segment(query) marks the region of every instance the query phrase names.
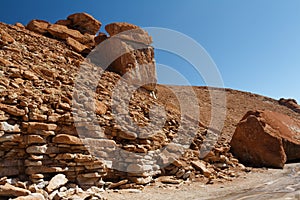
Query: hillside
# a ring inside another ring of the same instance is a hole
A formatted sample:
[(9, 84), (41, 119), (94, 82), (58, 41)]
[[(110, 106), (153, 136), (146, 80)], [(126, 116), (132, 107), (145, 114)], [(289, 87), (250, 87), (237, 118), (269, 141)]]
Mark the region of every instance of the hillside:
[[(220, 108), (218, 115), (225, 114), (224, 129), (216, 130), (210, 125), (212, 105), (209, 91), (224, 91), (216, 88), (180, 86), (168, 86), (152, 84), (140, 88), (131, 94), (132, 85), (115, 86), (125, 79), (122, 77), (128, 70), (127, 60), (136, 60), (136, 65), (149, 64), (149, 68), (145, 69), (153, 80), (154, 65), (153, 48), (149, 45), (151, 38), (143, 30), (137, 33), (139, 41), (147, 43), (145, 48), (126, 55), (112, 63), (108, 71), (103, 71), (101, 67), (84, 58), (99, 44), (118, 32), (139, 27), (125, 23), (114, 23), (107, 26), (110, 37), (101, 32), (95, 35), (102, 24), (87, 14), (79, 14), (60, 21), (53, 25), (44, 21), (33, 21), (26, 27), (20, 24), (12, 25), (0, 24), (0, 196), (6, 197), (34, 195), (47, 199), (60, 199), (71, 196), (100, 199), (102, 190), (119, 189), (142, 189), (147, 185), (154, 182), (160, 182), (168, 184), (180, 184), (190, 180), (204, 183), (227, 182), (254, 169), (245, 166), (231, 154), (229, 143), (238, 123), (249, 110), (269, 110), (279, 112), (300, 120), (300, 114), (281, 104), (276, 100), (258, 95), (229, 89), (225, 89), (226, 113)], [(218, 136), (217, 146), (204, 145), (207, 135), (211, 132)], [(198, 101), (190, 100), (193, 104), (179, 104), (179, 99), (189, 99), (189, 89), (194, 91)], [(166, 112), (161, 109), (156, 112), (150, 112), (154, 105), (163, 107)], [(194, 119), (195, 108), (199, 109), (199, 119)], [(200, 154), (203, 144), (208, 152), (202, 156)], [(95, 91), (90, 91), (89, 87), (96, 83)], [(115, 95), (116, 88), (120, 90), (120, 95)], [(100, 70), (102, 77), (96, 76)], [(79, 186), (87, 191), (78, 190)], [(128, 102), (121, 101), (128, 98)], [(107, 53), (112, 54), (111, 50)]]

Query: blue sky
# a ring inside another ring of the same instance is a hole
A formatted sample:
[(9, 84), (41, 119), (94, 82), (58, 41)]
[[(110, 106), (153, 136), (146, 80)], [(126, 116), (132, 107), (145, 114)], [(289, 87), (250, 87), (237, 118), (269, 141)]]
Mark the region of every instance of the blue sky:
[[(111, 0), (107, 1), (95, 0), (53, 0), (49, 1), (27, 0), (1, 1), (0, 14), (0, 21), (12, 24), (19, 22), (26, 24), (32, 19), (43, 19), (53, 23), (59, 19), (65, 19), (70, 13), (81, 12), (86, 12), (92, 15), (104, 24), (120, 21), (125, 21), (144, 27), (162, 27), (172, 29), (188, 35), (204, 47), (216, 64), (223, 79), (225, 87), (256, 93), (275, 98), (286, 97), (296, 98), (300, 102), (300, 94), (298, 90), (300, 83), (300, 0), (188, 0), (184, 1), (176, 0), (155, 0), (149, 1), (141, 0), (121, 1)], [(187, 78), (192, 85), (204, 85), (202, 78), (192, 71), (189, 63), (175, 55), (164, 52), (156, 51), (156, 62), (172, 67), (177, 70)], [(160, 82), (183, 84), (164, 74), (160, 74)], [(104, 32), (104, 26), (100, 29)]]

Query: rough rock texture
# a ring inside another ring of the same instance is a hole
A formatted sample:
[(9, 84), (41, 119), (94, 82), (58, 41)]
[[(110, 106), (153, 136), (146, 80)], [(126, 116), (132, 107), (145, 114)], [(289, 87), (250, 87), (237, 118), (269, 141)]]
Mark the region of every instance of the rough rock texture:
[[(230, 90), (226, 90), (228, 103), (228, 114), (218, 143), (201, 161), (199, 151), (208, 132), (207, 128), (210, 120), (210, 99), (208, 87), (193, 87), (199, 100), (200, 119), (180, 118), (181, 108), (176, 97), (172, 91), (179, 90), (178, 97), (188, 96), (185, 87), (174, 87), (170, 89), (165, 86), (157, 85), (157, 98), (153, 98), (148, 91), (140, 89), (131, 94), (125, 92), (116, 99), (118, 107), (111, 106), (116, 84), (123, 80), (119, 72), (104, 71), (100, 79), (92, 72), (101, 68), (90, 63), (73, 47), (65, 41), (71, 38), (84, 45), (79, 39), (82, 35), (89, 38), (91, 35), (70, 28), (70, 19), (58, 23), (66, 33), (76, 33), (75, 36), (71, 34), (65, 39), (53, 37), (49, 31), (44, 35), (29, 30), (19, 25), (12, 26), (0, 23), (1, 36), (0, 55), (0, 185), (10, 184), (16, 187), (26, 189), (33, 193), (40, 193), (47, 199), (59, 199), (75, 195), (79, 199), (97, 197), (100, 191), (109, 187), (122, 188), (142, 188), (159, 176), (169, 177), (164, 182), (180, 183), (185, 180), (197, 180), (208, 182), (230, 180), (245, 168), (229, 151), (230, 147), (228, 142), (238, 121), (247, 110), (266, 108), (287, 114), (298, 119), (300, 115), (279, 104), (275, 100), (247, 93)], [(143, 44), (146, 50), (138, 50), (135, 55), (143, 55), (142, 58), (125, 55), (122, 70), (126, 73), (127, 59), (139, 64), (153, 62), (153, 49), (149, 46), (151, 38), (139, 29), (134, 35), (114, 35), (119, 43), (131, 41), (123, 47), (130, 49), (134, 43)], [(45, 189), (56, 174), (64, 174), (68, 180), (67, 184), (48, 193)], [(190, 130), (186, 133), (196, 137), (191, 141), (184, 141), (184, 135), (178, 134), (178, 127)], [(149, 111), (154, 105), (165, 107), (166, 119), (161, 113), (153, 114)], [(158, 130), (146, 126), (152, 121), (161, 121), (165, 119)], [(74, 89), (75, 84), (83, 75), (88, 79), (82, 79), (79, 92)], [(90, 93), (85, 87), (97, 82), (95, 91)], [(130, 103), (123, 105), (122, 97), (129, 97)], [(201, 125), (195, 129), (190, 128), (195, 121)], [(166, 155), (159, 155), (160, 149), (165, 149)], [(9, 181), (3, 181), (1, 177), (8, 177)], [(135, 153), (130, 158), (126, 152)], [(83, 192), (79, 187), (91, 190)], [(179, 152), (183, 156), (173, 157)], [(181, 151), (183, 146), (187, 148), (185, 152)], [(104, 44), (107, 38), (99, 42)], [(94, 97), (93, 102), (87, 97)], [(124, 84), (127, 89), (131, 87)], [(192, 109), (189, 105), (186, 109)], [(106, 52), (115, 53), (110, 50)]]
[(237, 157), (241, 161), (247, 164), (260, 167), (264, 166), (269, 167), (275, 167), (282, 168), (287, 161), (295, 160), (300, 158), (300, 121), (289, 117), (289, 116), (270, 111), (249, 111), (243, 118), (237, 126), (237, 127), (230, 144), (232, 148), (232, 151)]
[(83, 34), (87, 33), (91, 35), (95, 35), (99, 30), (101, 26), (101, 23), (90, 15), (86, 13), (77, 13), (70, 15), (67, 19), (71, 22), (68, 26), (73, 27), (71, 28), (79, 30), (82, 34)]
[(135, 25), (124, 22), (119, 22), (117, 23), (112, 23), (105, 26), (105, 29), (110, 36), (112, 36), (118, 34), (118, 33), (134, 29), (138, 29), (139, 27)]
[(54, 176), (49, 182), (48, 186), (46, 187), (46, 191), (49, 192), (51, 192), (56, 189), (64, 185), (68, 182), (68, 180), (64, 174), (58, 174)]
[(279, 104), (283, 105), (291, 109), (296, 112), (300, 113), (300, 105), (298, 105), (296, 100), (292, 99), (286, 99), (282, 98), (278, 101), (279, 103)]
[(3, 185), (0, 185), (0, 196), (6, 196), (10, 197), (23, 196), (29, 195), (31, 192), (28, 190), (22, 188), (16, 187), (8, 183), (7, 183)]
[(126, 23), (112, 23), (105, 26), (106, 31), (108, 32), (113, 39), (111, 40), (107, 50), (107, 54), (111, 54), (111, 52), (118, 53), (115, 51), (126, 52), (126, 53), (114, 60), (110, 67), (112, 71), (116, 72), (125, 78), (130, 84), (134, 84), (142, 86), (148, 90), (153, 91), (155, 88), (156, 78), (156, 74), (154, 56), (154, 49), (150, 45), (152, 42), (152, 38), (148, 34), (138, 26)]
[[(109, 63), (111, 63), (108, 69), (117, 73), (123, 76), (126, 74), (125, 78), (129, 84), (134, 84), (140, 87), (140, 86), (150, 91), (155, 91), (156, 77), (154, 55), (154, 51), (150, 44), (152, 43), (152, 39), (147, 32), (135, 25), (122, 22), (124, 23), (114, 23), (108, 24), (105, 28), (111, 37), (117, 35), (106, 44), (107, 46), (105, 49), (97, 53), (108, 55), (105, 57), (109, 58), (111, 54), (120, 52), (120, 55), (112, 59)], [(59, 20), (54, 24), (41, 20), (31, 20), (26, 27), (27, 29), (43, 35), (50, 35), (55, 38), (65, 41), (70, 46), (77, 52), (83, 55), (88, 55), (95, 46), (100, 44), (108, 38), (104, 33), (99, 33), (98, 36), (94, 36), (99, 30), (101, 26), (101, 23), (88, 14), (84, 13), (76, 13), (68, 16), (67, 20)], [(135, 30), (121, 34), (119, 34), (125, 31), (129, 31), (131, 30)], [(100, 66), (104, 68), (109, 66)], [(136, 48), (137, 44), (140, 48)]]
[(42, 20), (33, 20), (29, 22), (26, 27), (27, 29), (43, 35), (47, 33), (48, 32), (48, 28), (50, 24), (49, 22)]

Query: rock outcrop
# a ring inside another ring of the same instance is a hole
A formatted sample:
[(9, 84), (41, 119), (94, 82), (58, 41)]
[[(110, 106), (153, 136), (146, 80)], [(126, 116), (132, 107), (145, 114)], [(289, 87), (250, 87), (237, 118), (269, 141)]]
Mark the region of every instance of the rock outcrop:
[[(105, 26), (106, 31), (109, 33), (110, 37), (106, 36), (106, 34), (100, 32), (97, 36), (95, 36), (101, 27), (101, 23), (88, 14), (84, 13), (76, 13), (67, 17), (67, 20), (59, 20), (54, 24), (50, 24), (49, 22), (42, 20), (31, 20), (26, 27), (27, 29), (42, 35), (53, 37), (66, 42), (69, 46), (77, 52), (85, 56), (89, 54), (95, 47), (107, 39), (109, 39), (113, 36), (116, 36), (108, 43), (107, 48), (98, 53), (107, 55), (107, 57), (117, 51), (122, 51), (120, 56), (112, 60), (110, 66), (100, 66), (124, 76), (126, 74), (126, 79), (129, 84), (135, 84), (144, 88), (150, 91), (154, 91), (156, 82), (156, 74), (154, 56), (154, 49), (151, 47), (152, 39), (146, 31), (135, 25), (127, 23), (112, 23)], [(139, 45), (139, 49), (134, 48)]]
[(68, 42), (66, 43), (71, 46), (76, 52), (86, 55), (94, 48), (96, 44), (94, 39), (96, 34), (99, 30), (101, 26), (101, 22), (98, 21), (88, 14), (84, 13), (76, 13), (68, 16), (67, 20), (59, 20), (54, 24), (50, 24), (49, 22), (42, 20), (33, 20), (28, 23), (26, 27), (27, 29), (42, 35), (49, 36)]
[(298, 105), (297, 101), (294, 99), (286, 99), (282, 98), (278, 101), (279, 103), (279, 104), (283, 105), (291, 109), (296, 112), (300, 113), (300, 105)]
[(112, 62), (109, 69), (123, 76), (125, 75), (124, 79), (128, 80), (129, 84), (134, 84), (139, 85), (148, 90), (153, 91), (155, 88), (156, 79), (156, 75), (154, 55), (154, 49), (150, 46), (152, 42), (152, 38), (148, 34), (147, 32), (143, 30), (138, 26), (127, 23), (112, 23), (105, 26), (106, 30), (113, 39), (111, 39), (106, 54), (112, 54), (112, 51), (120, 51), (127, 52), (122, 55)]
[[(182, 180), (186, 180), (195, 176), (206, 178), (196, 165), (192, 166), (190, 160), (196, 161), (200, 159), (198, 149), (206, 133), (204, 128), (191, 131), (189, 119), (180, 119), (178, 112), (168, 110), (163, 128), (157, 130), (146, 126), (151, 120), (161, 121), (164, 117), (159, 114), (150, 116), (150, 106), (161, 103), (150, 96), (148, 91), (138, 89), (131, 98), (129, 118), (121, 117), (118, 124), (113, 113), (111, 104), (114, 87), (122, 78), (119, 73), (105, 71), (100, 80), (95, 94), (90, 94), (74, 91), (75, 80), (79, 77), (79, 68), (94, 67), (91, 63), (85, 62), (85, 58), (66, 43), (71, 38), (77, 42), (81, 36), (81, 32), (60, 24), (53, 25), (42, 22), (39, 28), (47, 26), (47, 33), (43, 34), (26, 29), (20, 25), (12, 26), (0, 23), (0, 30), (5, 33), (5, 41), (0, 51), (0, 97), (0, 177), (18, 177), (17, 181), (30, 181), (23, 188), (34, 193), (38, 191), (30, 187), (40, 187), (49, 195), (56, 191), (60, 195), (64, 195), (60, 189), (46, 189), (53, 177), (62, 173), (68, 180), (68, 184), (78, 185), (83, 188), (97, 187), (102, 188), (117, 188), (141, 188), (152, 181), (155, 176), (163, 175), (174, 176)], [(211, 172), (209, 178), (218, 178), (220, 173), (215, 170), (210, 160), (221, 163), (227, 166), (226, 171), (222, 172), (224, 177), (237, 167), (237, 162), (226, 148), (222, 150), (218, 149), (204, 162), (205, 168)], [(178, 144), (165, 148), (176, 136), (176, 132), (180, 124), (191, 134), (198, 135), (197, 142), (188, 152), (185, 159), (172, 159), (176, 152), (181, 152), (182, 144), (188, 147), (190, 141), (184, 141), (183, 135), (176, 138)], [(122, 35), (118, 40), (123, 42), (122, 37), (126, 40), (143, 44), (150, 55), (145, 54), (143, 59), (135, 62), (153, 63), (153, 48), (149, 46), (151, 37), (139, 29), (133, 40), (132, 35)], [(72, 110), (85, 109), (79, 113), (84, 120), (75, 121)], [(88, 101), (87, 95), (95, 95), (95, 112), (91, 102)], [(92, 115), (96, 115), (94, 123), (97, 127), (85, 123)], [(93, 74), (84, 70), (81, 75), (92, 78)], [(117, 112), (126, 113), (123, 109), (129, 105), (125, 105)], [(166, 155), (159, 155), (161, 149), (165, 149)], [(84, 137), (80, 137), (79, 131), (85, 133)], [(147, 128), (142, 131), (135, 126)], [(126, 151), (135, 156), (128, 157)], [(89, 84), (92, 79), (83, 82)], [(125, 65), (124, 72), (128, 70)], [(13, 185), (19, 187), (17, 183)]]
[(230, 143), (233, 154), (242, 162), (257, 167), (271, 167), (282, 168), (286, 162), (300, 159), (300, 121), (283, 114), (270, 111), (249, 111), (243, 118), (237, 126), (236, 130)]

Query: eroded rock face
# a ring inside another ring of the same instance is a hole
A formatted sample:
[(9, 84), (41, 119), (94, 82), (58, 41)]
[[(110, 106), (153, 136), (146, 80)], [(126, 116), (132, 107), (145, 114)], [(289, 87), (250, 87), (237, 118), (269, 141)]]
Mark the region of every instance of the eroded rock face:
[[(148, 33), (137, 26), (127, 23), (110, 23), (105, 28), (110, 35), (113, 39), (110, 39), (110, 44), (108, 49), (106, 53), (109, 54), (114, 51), (126, 52), (116, 59), (113, 62), (110, 66), (110, 69), (115, 72), (116, 72), (122, 76), (126, 75), (125, 79), (129, 80), (130, 84), (142, 85), (142, 87), (151, 91), (155, 89), (156, 78), (156, 74), (154, 56), (154, 50), (152, 46), (149, 45), (152, 43), (152, 38), (148, 34)], [(151, 84), (142, 84), (148, 82)]]
[(264, 167), (262, 166), (271, 167), (282, 168), (286, 162), (300, 158), (300, 121), (293, 119), (286, 115), (270, 111), (249, 111), (243, 118), (238, 125), (231, 141), (231, 150), (238, 159), (247, 164), (258, 167)]

